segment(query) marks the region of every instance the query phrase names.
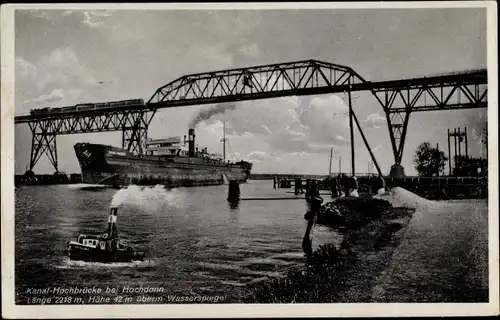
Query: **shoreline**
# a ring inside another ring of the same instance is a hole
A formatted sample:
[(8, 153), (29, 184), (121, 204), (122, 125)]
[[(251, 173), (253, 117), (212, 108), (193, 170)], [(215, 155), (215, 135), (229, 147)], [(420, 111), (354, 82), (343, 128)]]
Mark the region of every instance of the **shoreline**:
[[(351, 220), (347, 222), (348, 227), (343, 231), (339, 231), (336, 219), (325, 219), (325, 214), (319, 214), (317, 224), (332, 227), (344, 234), (344, 240), (339, 249), (332, 244), (325, 244), (315, 251), (312, 256), (306, 260), (304, 264), (294, 267), (282, 278), (267, 280), (250, 288), (248, 293), (240, 302), (247, 303), (294, 303), (343, 302), (348, 303), (376, 301), (378, 280), (391, 261), (395, 250), (401, 243), (415, 209), (393, 207), (386, 201), (370, 198), (339, 198), (344, 210), (350, 207), (349, 214)], [(373, 210), (375, 202), (375, 206), (382, 204), (378, 210)], [(353, 212), (353, 207), (358, 208), (357, 212)], [(321, 207), (327, 207), (328, 203)]]

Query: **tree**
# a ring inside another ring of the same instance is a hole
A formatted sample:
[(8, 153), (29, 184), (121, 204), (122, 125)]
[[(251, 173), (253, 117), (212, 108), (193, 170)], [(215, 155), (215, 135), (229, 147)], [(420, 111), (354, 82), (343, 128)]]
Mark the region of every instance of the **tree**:
[(487, 151), (488, 145), (488, 132), (487, 128), (488, 124), (486, 120), (482, 125), (482, 127), (480, 133), (481, 140)]
[(453, 170), (453, 176), (468, 177), (486, 176), (488, 171), (487, 172), (488, 165), (487, 160), (482, 158), (475, 158), (463, 156), (455, 156), (454, 158), (455, 162), (455, 166)]
[(419, 145), (416, 151), (413, 161), (415, 165), (415, 168), (420, 176), (437, 176), (442, 171), (445, 166), (447, 160), (448, 160), (443, 151), (441, 151), (436, 148), (431, 147), (430, 142), (424, 142)]

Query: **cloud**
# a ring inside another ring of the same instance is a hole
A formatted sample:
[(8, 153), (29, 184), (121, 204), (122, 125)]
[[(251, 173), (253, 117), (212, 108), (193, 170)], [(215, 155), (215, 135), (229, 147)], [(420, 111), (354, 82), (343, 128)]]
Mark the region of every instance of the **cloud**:
[(35, 105), (41, 103), (45, 103), (57, 101), (62, 100), (64, 96), (63, 91), (60, 89), (55, 89), (49, 94), (44, 94), (35, 99), (27, 100), (24, 101), (23, 104)]
[(386, 118), (376, 113), (369, 115), (363, 122), (367, 127), (372, 128), (379, 128), (386, 123)]
[(58, 48), (54, 50), (47, 56), (43, 58), (36, 64), (39, 71), (39, 80), (42, 88), (53, 86), (57, 87), (61, 85), (72, 86), (76, 87), (95, 86), (98, 82), (94, 77), (91, 71), (81, 64), (75, 52), (70, 47)]
[(50, 107), (54, 107), (72, 105), (82, 97), (85, 93), (80, 89), (69, 89), (67, 90), (58, 88), (60, 89), (55, 89), (49, 94), (43, 94), (36, 98), (28, 100), (24, 100), (22, 104), (29, 109), (37, 108)]
[[(225, 110), (225, 114), (216, 114), (208, 120), (201, 122), (197, 127), (197, 135), (200, 136), (202, 132), (207, 141), (214, 141), (218, 144), (222, 133), (222, 121), (226, 121), (226, 133), (230, 142), (258, 161), (283, 158), (289, 155), (321, 154), (328, 153), (332, 147), (341, 148), (349, 144), (349, 132), (347, 107), (341, 98), (333, 96), (311, 98), (305, 97), (288, 97), (265, 100), (238, 102), (234, 108)], [(214, 143), (212, 147), (219, 148)]]
[(348, 107), (340, 97), (333, 95), (331, 97), (325, 98), (316, 97), (312, 99), (309, 105), (301, 111), (299, 117), (302, 125), (308, 127), (309, 140), (319, 144), (331, 145), (334, 144), (344, 144), (349, 131), (348, 112)]
[(51, 15), (49, 15), (49, 13), (45, 11), (37, 10), (31, 10), (30, 13), (35, 17), (40, 19), (45, 20), (51, 23), (52, 24), (54, 24), (53, 20), (51, 19)]
[(29, 78), (35, 78), (38, 76), (36, 66), (32, 63), (28, 61), (21, 57), (16, 57), (15, 61), (16, 65), (16, 75), (19, 76)]
[(16, 100), (22, 103), (17, 104), (16, 112), (25, 113), (31, 108), (37, 107), (41, 104), (56, 102), (59, 104), (71, 105), (82, 101), (78, 99), (93, 100), (98, 100), (99, 96), (102, 92), (97, 80), (93, 75), (91, 71), (81, 64), (77, 56), (73, 50), (67, 47), (65, 48), (58, 48), (52, 51), (47, 55), (43, 56), (35, 63), (28, 61), (22, 57), (15, 57), (16, 67), (15, 73), (16, 77)]
[(232, 53), (228, 51), (224, 43), (208, 44), (201, 44), (193, 43), (186, 49), (188, 50), (179, 51), (177, 56), (174, 58), (182, 59), (190, 62), (189, 73), (204, 72), (226, 69), (233, 66), (234, 57)]
[(281, 160), (281, 157), (274, 155), (267, 153), (269, 152), (261, 151), (254, 151), (247, 153), (245, 156), (245, 158), (252, 162), (260, 162), (273, 161), (277, 161)]
[(239, 50), (239, 52), (248, 57), (253, 58), (258, 58), (260, 55), (260, 50), (258, 44), (254, 43), (249, 45), (247, 44), (243, 45)]
[(87, 27), (95, 28), (99, 26), (104, 24), (104, 20), (102, 20), (103, 16), (105, 18), (110, 16), (112, 15), (114, 11), (110, 10), (105, 10), (107, 11), (83, 11), (83, 14), (84, 18), (82, 22), (82, 24), (89, 26)]

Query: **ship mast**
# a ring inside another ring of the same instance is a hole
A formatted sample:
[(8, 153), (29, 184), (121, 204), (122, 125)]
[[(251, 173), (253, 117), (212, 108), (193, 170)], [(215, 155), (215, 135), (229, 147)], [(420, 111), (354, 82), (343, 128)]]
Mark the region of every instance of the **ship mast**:
[(225, 136), (225, 120), (223, 123), (223, 138), (221, 140), (223, 143), (223, 160), (225, 163), (226, 159), (226, 153), (225, 149), (226, 145), (226, 140), (227, 140)]
[(329, 169), (329, 176), (331, 176), (331, 170), (332, 162), (333, 148), (331, 148), (330, 153)]

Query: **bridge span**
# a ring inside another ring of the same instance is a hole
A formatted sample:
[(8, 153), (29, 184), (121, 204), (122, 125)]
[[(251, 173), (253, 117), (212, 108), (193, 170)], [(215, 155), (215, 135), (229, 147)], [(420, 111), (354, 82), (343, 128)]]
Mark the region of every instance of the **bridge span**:
[(478, 108), (487, 108), (487, 69), (465, 71), (435, 76), (410, 78), (387, 81), (367, 81), (350, 67), (316, 60), (298, 61), (185, 75), (157, 89), (147, 102), (140, 99), (130, 100), (126, 103), (88, 103), (71, 107), (31, 111), (30, 115), (15, 116), (15, 124), (27, 123), (32, 131), (32, 140), (30, 164), (31, 172), (41, 156), (46, 154), (57, 172), (58, 169), (56, 135), (96, 132), (122, 131), (122, 147), (130, 151), (141, 153), (147, 138), (147, 130), (152, 119), (158, 109), (196, 105), (233, 102), (290, 96), (313, 95), (339, 93), (347, 94), (349, 110), (351, 143), (351, 172), (355, 175), (354, 154), (354, 126), (356, 126), (379, 174), (381, 170), (364, 134), (353, 108), (351, 93), (363, 91), (370, 92), (374, 98), (375, 103), (381, 106), (387, 121), (395, 165), (400, 167), (410, 114), (414, 112)]

